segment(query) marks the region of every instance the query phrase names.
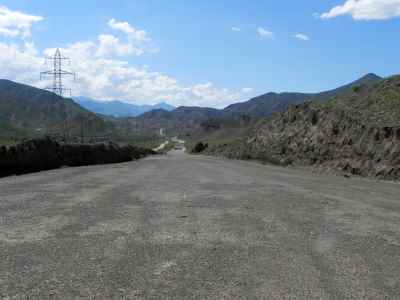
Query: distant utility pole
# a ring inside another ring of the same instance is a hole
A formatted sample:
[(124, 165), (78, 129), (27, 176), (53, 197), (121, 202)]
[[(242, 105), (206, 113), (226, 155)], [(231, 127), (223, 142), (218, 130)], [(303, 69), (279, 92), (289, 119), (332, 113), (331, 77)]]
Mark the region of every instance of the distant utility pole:
[(76, 74), (72, 72), (67, 71), (63, 69), (63, 62), (68, 62), (71, 60), (68, 58), (63, 56), (58, 48), (57, 48), (54, 56), (46, 57), (46, 62), (49, 60), (53, 68), (50, 70), (41, 72), (41, 81), (43, 77), (51, 76), (53, 80), (52, 86), (45, 88), (48, 90), (62, 97), (65, 95), (65, 92), (69, 92), (69, 96), (71, 96), (71, 89), (65, 88), (63, 84), (63, 77), (68, 76), (73, 76), (75, 81)]
[[(52, 86), (45, 88), (48, 90), (54, 93), (54, 94), (62, 97), (66, 95), (66, 92), (69, 92), (69, 96), (71, 96), (71, 89), (64, 87), (63, 82), (63, 78), (67, 76), (72, 76), (76, 80), (76, 75), (75, 73), (64, 70), (63, 67), (64, 62), (68, 62), (70, 65), (70, 59), (62, 55), (60, 50), (57, 48), (54, 55), (46, 58), (46, 63), (49, 62), (52, 67), (52, 69), (40, 73), (40, 77), (41, 81), (44, 77), (52, 77), (53, 82)], [(65, 143), (67, 140), (68, 135), (67, 131), (69, 130), (68, 125), (68, 116), (67, 109), (64, 105), (64, 120), (62, 126), (62, 134)], [(83, 127), (82, 123), (80, 127)]]

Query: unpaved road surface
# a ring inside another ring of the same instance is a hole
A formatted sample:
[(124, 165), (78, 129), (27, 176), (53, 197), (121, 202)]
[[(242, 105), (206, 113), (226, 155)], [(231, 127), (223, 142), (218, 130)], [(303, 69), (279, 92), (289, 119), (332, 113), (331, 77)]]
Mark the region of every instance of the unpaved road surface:
[(71, 168), (0, 179), (0, 299), (113, 299), (400, 299), (400, 185), (395, 183), (317, 175), (300, 171), (244, 162), (205, 157), (195, 157), (176, 152), (164, 156), (152, 157), (136, 162), (113, 165)]

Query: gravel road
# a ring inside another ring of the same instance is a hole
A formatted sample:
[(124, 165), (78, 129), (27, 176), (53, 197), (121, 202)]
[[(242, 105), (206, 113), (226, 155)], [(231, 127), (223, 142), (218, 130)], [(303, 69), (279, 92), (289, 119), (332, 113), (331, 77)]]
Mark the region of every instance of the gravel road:
[(167, 155), (151, 157), (140, 161), (113, 165), (69, 168), (21, 176), (0, 179), (0, 299), (375, 299), (400, 299), (400, 185), (396, 183), (318, 175), (299, 170), (200, 156), (191, 156), (175, 151)]

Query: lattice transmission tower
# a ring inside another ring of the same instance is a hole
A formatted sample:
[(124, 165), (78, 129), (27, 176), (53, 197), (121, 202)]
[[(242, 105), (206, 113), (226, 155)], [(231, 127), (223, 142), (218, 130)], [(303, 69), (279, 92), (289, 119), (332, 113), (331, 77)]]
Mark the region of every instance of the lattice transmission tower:
[(61, 53), (61, 51), (57, 48), (54, 56), (46, 57), (46, 63), (49, 61), (53, 67), (52, 70), (41, 72), (40, 76), (41, 80), (45, 77), (51, 76), (53, 81), (52, 86), (46, 88), (46, 89), (60, 96), (65, 96), (66, 92), (69, 92), (69, 96), (71, 96), (71, 89), (64, 87), (63, 82), (63, 77), (68, 76), (72, 76), (75, 81), (76, 79), (76, 75), (74, 72), (70, 72), (63, 69), (64, 62), (70, 63), (70, 59), (68, 57), (64, 57)]

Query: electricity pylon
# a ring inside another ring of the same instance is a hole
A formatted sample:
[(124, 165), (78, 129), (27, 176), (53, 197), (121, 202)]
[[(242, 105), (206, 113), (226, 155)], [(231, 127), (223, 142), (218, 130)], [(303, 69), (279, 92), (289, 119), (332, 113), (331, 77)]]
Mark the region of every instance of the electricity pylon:
[[(41, 72), (40, 75), (41, 81), (45, 77), (52, 77), (53, 81), (52, 86), (46, 88), (46, 89), (61, 97), (65, 96), (66, 92), (69, 92), (69, 96), (71, 96), (71, 89), (65, 88), (63, 84), (63, 77), (68, 76), (73, 76), (74, 80), (76, 79), (75, 73), (67, 71), (63, 69), (63, 62), (70, 62), (69, 58), (63, 56), (58, 48), (57, 48), (54, 56), (46, 57), (46, 63), (50, 62), (53, 68), (47, 71)], [(70, 130), (69, 126), (69, 122), (67, 108), (68, 107), (64, 106), (63, 113), (63, 120), (61, 129), (63, 137), (64, 142), (67, 142)]]
[(76, 74), (72, 72), (67, 71), (62, 68), (64, 62), (68, 62), (71, 60), (68, 58), (63, 56), (58, 48), (57, 48), (54, 56), (46, 57), (46, 62), (50, 61), (53, 68), (52, 70), (45, 71), (40, 74), (41, 79), (47, 76), (52, 76), (53, 82), (52, 86), (45, 88), (48, 90), (62, 97), (65, 95), (65, 92), (69, 92), (69, 96), (71, 96), (71, 89), (65, 88), (63, 84), (63, 77), (68, 76), (73, 76), (74, 80), (76, 79)]

